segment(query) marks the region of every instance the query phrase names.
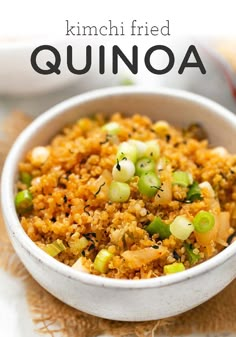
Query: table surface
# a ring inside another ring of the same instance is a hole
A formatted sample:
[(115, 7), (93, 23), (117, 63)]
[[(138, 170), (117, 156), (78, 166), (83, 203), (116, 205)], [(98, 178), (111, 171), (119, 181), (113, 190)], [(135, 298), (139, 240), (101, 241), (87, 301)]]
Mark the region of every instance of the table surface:
[[(133, 79), (138, 85), (145, 86), (164, 86), (185, 89), (208, 97), (217, 101), (235, 113), (236, 113), (236, 101), (232, 96), (223, 74), (211, 60), (207, 60), (206, 67), (208, 71), (206, 75), (202, 75), (193, 69), (191, 73), (180, 75), (175, 74), (161, 77), (157, 77), (149, 75), (143, 77), (142, 73)], [(26, 301), (24, 286), (21, 281), (12, 277), (0, 269), (0, 336), (13, 337), (32, 337), (39, 336), (34, 330), (34, 326), (32, 322)], [(120, 78), (113, 76), (102, 78), (101, 75), (99, 79), (91, 82), (84, 81), (83, 85), (75, 83), (74, 85), (46, 95), (38, 95), (27, 97), (20, 97), (0, 96), (0, 121), (13, 110), (21, 110), (34, 117), (46, 110), (55, 104), (62, 101), (67, 98), (94, 88), (110, 86), (119, 84)], [(236, 337), (236, 334), (207, 334), (208, 337), (218, 336), (219, 337), (223, 336)]]

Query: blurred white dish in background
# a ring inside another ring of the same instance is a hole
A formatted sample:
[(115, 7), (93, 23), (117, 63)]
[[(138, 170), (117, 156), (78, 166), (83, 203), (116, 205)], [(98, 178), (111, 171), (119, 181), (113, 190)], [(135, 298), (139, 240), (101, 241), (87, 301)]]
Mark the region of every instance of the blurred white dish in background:
[[(0, 94), (11, 95), (23, 95), (39, 93), (45, 93), (60, 88), (77, 80), (78, 80), (78, 76), (76, 76), (67, 71), (62, 71), (60, 75), (55, 74), (47, 75), (40, 75), (32, 68), (30, 60), (33, 50), (40, 45), (45, 44), (49, 44), (54, 46), (60, 51), (62, 59), (61, 69), (63, 70), (66, 66), (63, 62), (67, 41), (64, 39), (57, 39), (47, 42), (47, 39), (38, 39), (27, 37), (26, 39), (18, 38), (15, 40), (12, 38), (8, 40), (1, 38), (0, 41)], [(50, 52), (41, 52), (38, 58), (41, 65), (45, 69), (45, 65), (48, 60), (54, 61)]]

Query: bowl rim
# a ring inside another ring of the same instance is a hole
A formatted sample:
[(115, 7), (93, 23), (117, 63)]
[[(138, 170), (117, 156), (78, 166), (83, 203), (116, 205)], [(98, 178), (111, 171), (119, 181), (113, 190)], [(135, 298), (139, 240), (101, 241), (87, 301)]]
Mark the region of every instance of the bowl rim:
[(55, 272), (63, 275), (63, 276), (86, 284), (100, 287), (133, 289), (142, 288), (160, 288), (172, 284), (176, 284), (206, 273), (229, 260), (236, 252), (236, 242), (233, 243), (214, 257), (198, 265), (179, 273), (148, 279), (133, 280), (121, 279), (114, 279), (93, 275), (76, 270), (54, 259), (44, 252), (28, 237), (20, 223), (14, 205), (14, 196), (13, 192), (14, 186), (14, 174), (15, 168), (18, 163), (18, 155), (27, 143), (29, 139), (38, 127), (42, 126), (51, 122), (60, 115), (64, 115), (67, 110), (78, 106), (83, 103), (107, 97), (113, 97), (127, 95), (158, 95), (170, 97), (182, 100), (189, 101), (209, 109), (212, 114), (225, 119), (229, 122), (236, 128), (236, 116), (231, 112), (217, 103), (209, 99), (186, 91), (166, 88), (145, 88), (136, 86), (126, 87), (112, 87), (94, 90), (80, 95), (75, 96), (56, 105), (39, 116), (22, 131), (15, 141), (8, 154), (3, 167), (1, 181), (1, 206), (7, 229), (22, 248), (40, 264), (44, 264)]

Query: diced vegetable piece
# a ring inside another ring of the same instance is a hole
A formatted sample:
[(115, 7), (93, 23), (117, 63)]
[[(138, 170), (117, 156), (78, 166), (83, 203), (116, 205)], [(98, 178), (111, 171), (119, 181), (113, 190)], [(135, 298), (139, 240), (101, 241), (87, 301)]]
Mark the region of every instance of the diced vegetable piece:
[(161, 183), (159, 177), (153, 172), (149, 172), (141, 175), (138, 182), (138, 188), (141, 194), (151, 197), (155, 196), (158, 190), (161, 186)]
[(130, 187), (127, 183), (112, 181), (112, 182), (109, 188), (108, 196), (110, 201), (115, 202), (124, 202), (128, 200), (130, 195)]
[(147, 147), (146, 143), (138, 140), (129, 139), (131, 140), (127, 141), (131, 144), (135, 145), (137, 152), (137, 157), (138, 159), (144, 157), (145, 153), (147, 149)]
[(153, 130), (154, 129), (156, 133), (161, 135), (166, 134), (169, 130), (170, 127), (168, 123), (165, 121), (159, 120), (161, 121), (156, 122), (153, 126)]
[(103, 130), (107, 132), (108, 135), (115, 135), (119, 134), (119, 133), (121, 129), (121, 125), (116, 122), (112, 122), (105, 124), (102, 128)]
[(32, 176), (27, 172), (20, 172), (20, 181), (28, 187), (30, 187), (31, 186)]
[(164, 268), (164, 274), (171, 274), (181, 272), (185, 270), (185, 265), (184, 267), (183, 263), (179, 263), (175, 262), (175, 263), (169, 265), (165, 265)]
[(187, 172), (179, 171), (174, 171), (172, 175), (172, 184), (175, 184), (181, 186), (186, 187), (192, 184), (193, 183), (193, 179), (191, 174)]
[(184, 216), (177, 216), (174, 220), (170, 225), (170, 232), (177, 238), (181, 240), (186, 240), (194, 230), (194, 227), (190, 220), (188, 219)]
[(162, 240), (169, 237), (171, 234), (170, 230), (169, 225), (163, 222), (160, 217), (155, 217), (154, 219), (145, 229), (148, 233), (152, 235), (155, 234), (159, 234), (160, 239)]
[(135, 167), (132, 161), (127, 159), (124, 159), (120, 161), (117, 160), (117, 162), (114, 166), (112, 172), (113, 179), (117, 181), (124, 182), (128, 181), (129, 180), (134, 176), (135, 172)]
[(189, 244), (185, 243), (184, 245), (188, 259), (191, 265), (193, 265), (197, 263), (200, 259), (200, 255), (199, 254), (195, 254), (193, 251), (193, 250)]
[(155, 197), (155, 201), (156, 203), (161, 205), (165, 205), (171, 202), (172, 198), (172, 188), (171, 177), (171, 173), (168, 166), (168, 168), (159, 172), (160, 179), (162, 184), (161, 183), (161, 187)]
[(96, 257), (94, 261), (94, 268), (98, 271), (103, 274), (107, 272), (108, 270), (108, 265), (111, 260), (113, 256), (107, 249), (103, 249), (101, 250), (100, 250)]
[(89, 273), (89, 270), (84, 266), (82, 262), (83, 260), (83, 259), (81, 256), (72, 266), (72, 268), (78, 271), (84, 272), (85, 273)]
[(151, 247), (145, 248), (138, 250), (132, 251), (128, 250), (123, 253), (122, 252), (122, 256), (125, 260), (129, 268), (133, 269), (137, 269), (141, 267), (143, 266), (141, 265), (147, 264), (162, 257), (162, 256), (168, 252), (167, 248), (163, 246), (161, 246), (157, 249)]
[(46, 147), (42, 146), (38, 146), (33, 149), (31, 155), (31, 161), (33, 165), (38, 166), (39, 166), (45, 163), (49, 156), (49, 151)]
[(91, 191), (96, 197), (97, 198), (103, 198), (108, 196), (109, 187), (112, 181), (112, 174), (110, 170), (105, 169), (99, 177), (89, 185), (89, 187)]
[(48, 244), (44, 247), (44, 251), (48, 254), (53, 257), (57, 256), (59, 253), (63, 252), (66, 248), (63, 243), (62, 240), (61, 240), (58, 239), (53, 242), (54, 243)]
[(223, 147), (216, 147), (210, 151), (214, 154), (216, 154), (221, 157), (224, 158), (226, 158), (229, 154), (229, 152)]
[(187, 193), (187, 200), (188, 200), (192, 202), (196, 200), (201, 200), (202, 198), (201, 194), (201, 190), (198, 183), (195, 180), (192, 185), (190, 187)]
[(170, 160), (165, 157), (161, 157), (158, 161), (157, 166), (156, 164), (156, 169), (159, 171), (163, 171), (165, 169), (169, 162), (169, 161)]
[(121, 143), (118, 149), (117, 156), (117, 158), (118, 160), (122, 160), (124, 158), (131, 160), (134, 164), (136, 162), (137, 158), (137, 149), (135, 145), (130, 143), (131, 142), (125, 142)]
[(155, 140), (150, 141), (146, 142), (146, 144), (147, 148), (145, 152), (145, 156), (146, 156), (155, 160), (156, 161), (160, 156), (160, 148), (158, 142)]
[(206, 247), (208, 256), (211, 256), (214, 250), (212, 248), (212, 242), (215, 242), (218, 232), (220, 224), (220, 218), (219, 214), (216, 215), (214, 214), (215, 223), (213, 227), (210, 231), (204, 233), (200, 233), (196, 231), (195, 232), (195, 236), (198, 243), (202, 246)]
[(83, 235), (82, 237), (77, 240), (71, 240), (69, 243), (69, 245), (73, 253), (77, 255), (78, 254), (80, 253), (88, 246), (89, 242)]
[(194, 218), (193, 223), (195, 231), (199, 233), (204, 233), (208, 232), (214, 227), (215, 221), (214, 215), (212, 213), (205, 211), (199, 211), (195, 217)]
[(215, 193), (210, 183), (206, 181), (203, 182), (199, 184), (199, 188), (202, 190), (207, 190), (210, 198), (214, 198), (215, 197)]
[(219, 239), (226, 242), (228, 237), (229, 237), (230, 227), (230, 213), (228, 212), (221, 212), (219, 216), (220, 225), (218, 231), (217, 235), (217, 239)]
[(15, 203), (16, 209), (18, 213), (23, 214), (31, 210), (32, 210), (33, 203), (32, 198), (32, 194), (28, 191), (30, 190), (25, 190), (18, 192), (15, 197)]
[(135, 166), (136, 172), (135, 170), (136, 175), (140, 176), (145, 173), (147, 173), (153, 171), (154, 173), (155, 167), (155, 163), (153, 159), (145, 157), (139, 159), (136, 164)]

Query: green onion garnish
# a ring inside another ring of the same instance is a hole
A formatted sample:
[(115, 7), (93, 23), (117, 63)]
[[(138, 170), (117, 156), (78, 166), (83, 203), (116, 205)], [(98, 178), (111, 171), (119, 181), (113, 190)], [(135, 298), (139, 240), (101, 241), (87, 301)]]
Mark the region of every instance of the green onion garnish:
[(115, 202), (125, 202), (129, 199), (130, 193), (130, 186), (126, 183), (114, 181), (112, 181), (110, 186), (108, 196), (110, 201)]
[(180, 171), (176, 171), (172, 173), (172, 184), (181, 186), (186, 187), (192, 184), (193, 182), (193, 180), (191, 174), (187, 172)]
[(141, 176), (142, 174), (150, 172), (155, 170), (155, 163), (153, 159), (145, 157), (139, 159), (136, 164), (135, 166), (136, 172), (135, 170), (136, 175)]
[(132, 161), (127, 159), (124, 159), (120, 161), (117, 160), (117, 162), (114, 166), (112, 172), (113, 179), (117, 181), (124, 182), (125, 182), (131, 179), (134, 175), (135, 171), (135, 167)]
[(137, 149), (135, 145), (131, 143), (127, 142), (122, 142), (124, 143), (121, 143), (118, 149), (117, 156), (117, 158), (119, 161), (123, 159), (124, 158), (131, 160), (134, 164), (136, 162), (137, 158)]
[(125, 78), (120, 81), (120, 85), (129, 86), (130, 85), (134, 85), (135, 84), (133, 80), (129, 78)]
[(24, 190), (19, 192), (18, 192), (15, 197), (15, 203), (16, 209), (18, 213), (23, 214), (32, 210), (33, 205), (32, 198), (32, 194), (28, 191), (30, 190)]
[(157, 160), (160, 156), (160, 148), (158, 143), (156, 142), (158, 141), (153, 140), (151, 141), (146, 142), (147, 150), (146, 148), (145, 156), (146, 156), (155, 160)]
[(113, 256), (107, 249), (103, 249), (101, 250), (100, 250), (96, 257), (94, 261), (94, 268), (102, 274), (107, 272), (108, 270), (108, 265)]
[(184, 271), (185, 269), (185, 265), (184, 267), (183, 263), (179, 263), (175, 262), (175, 263), (169, 265), (165, 265), (164, 268), (164, 274), (171, 274)]
[(116, 135), (120, 132), (121, 128), (120, 124), (119, 124), (116, 122), (112, 122), (105, 124), (102, 128), (102, 130), (104, 130), (108, 133), (106, 134), (113, 136), (111, 135)]
[(61, 240), (58, 239), (53, 242), (54, 243), (48, 244), (44, 247), (44, 251), (48, 254), (53, 257), (57, 256), (60, 252), (64, 251), (66, 248), (63, 243), (62, 240)]
[(194, 228), (196, 232), (200, 233), (204, 233), (208, 232), (214, 227), (215, 221), (214, 215), (212, 213), (205, 211), (199, 211), (195, 217), (193, 221)]
[(161, 186), (161, 182), (158, 176), (153, 172), (149, 172), (141, 175), (138, 182), (138, 188), (141, 194), (151, 197), (155, 196), (158, 190)]
[(137, 152), (137, 157), (138, 159), (144, 157), (145, 155), (146, 149), (147, 151), (147, 146), (145, 142), (137, 140), (131, 139), (127, 141), (130, 142), (128, 143), (135, 145)]
[(185, 243), (184, 245), (188, 259), (191, 265), (193, 265), (197, 263), (200, 259), (200, 255), (194, 253), (192, 248), (190, 244)]
[(157, 217), (155, 217), (153, 221), (147, 226), (146, 226), (145, 230), (150, 234), (152, 235), (155, 234), (159, 234), (159, 238), (162, 240), (169, 237), (171, 234), (169, 227), (169, 225), (163, 222), (159, 216)]
[(177, 238), (181, 240), (186, 240), (194, 230), (194, 227), (190, 220), (189, 220), (184, 216), (177, 216), (174, 220), (170, 225), (170, 232)]
[(31, 186), (32, 176), (27, 172), (20, 172), (20, 181), (28, 187), (30, 187)]
[(196, 200), (201, 200), (202, 198), (201, 194), (201, 190), (198, 183), (195, 180), (192, 185), (190, 187), (188, 192), (187, 193), (187, 200), (191, 201), (192, 202)]

